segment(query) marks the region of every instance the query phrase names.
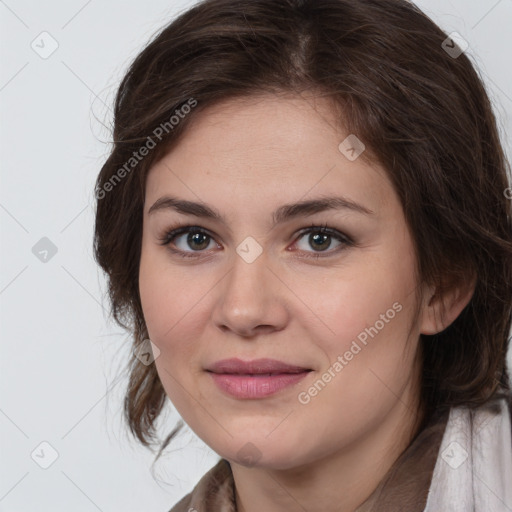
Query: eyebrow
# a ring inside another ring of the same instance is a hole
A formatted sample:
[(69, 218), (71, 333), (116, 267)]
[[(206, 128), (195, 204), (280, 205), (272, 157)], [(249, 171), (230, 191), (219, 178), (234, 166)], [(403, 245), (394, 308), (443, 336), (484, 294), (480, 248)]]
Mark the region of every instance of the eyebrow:
[[(375, 212), (364, 206), (343, 197), (337, 196), (329, 196), (310, 200), (306, 200), (295, 203), (282, 205), (273, 212), (272, 217), (273, 226), (291, 219), (302, 216), (307, 216), (329, 210), (347, 209), (365, 215), (373, 215)], [(148, 210), (148, 216), (158, 211), (173, 210), (182, 214), (195, 216), (201, 218), (207, 218), (216, 220), (226, 224), (222, 215), (214, 208), (204, 203), (185, 200), (170, 196), (163, 196), (154, 203)]]

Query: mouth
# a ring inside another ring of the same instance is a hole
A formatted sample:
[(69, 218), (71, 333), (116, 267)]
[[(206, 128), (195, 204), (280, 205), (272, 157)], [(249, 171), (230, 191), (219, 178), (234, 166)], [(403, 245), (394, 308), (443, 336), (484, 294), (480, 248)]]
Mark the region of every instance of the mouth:
[(312, 369), (307, 367), (287, 363), (277, 360), (265, 358), (246, 361), (236, 358), (231, 358), (218, 361), (207, 368), (206, 371), (218, 374), (249, 375), (266, 375), (264, 376), (283, 374), (295, 374), (307, 371), (312, 371)]
[(271, 359), (261, 359), (250, 361), (243, 361), (238, 358), (219, 361), (206, 369), (219, 389), (230, 396), (239, 399), (258, 399), (265, 398), (296, 384), (313, 371), (312, 369)]

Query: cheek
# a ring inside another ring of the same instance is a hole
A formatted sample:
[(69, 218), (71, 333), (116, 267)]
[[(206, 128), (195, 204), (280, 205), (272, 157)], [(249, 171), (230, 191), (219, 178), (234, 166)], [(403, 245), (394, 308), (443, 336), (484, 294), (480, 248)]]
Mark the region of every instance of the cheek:
[[(357, 429), (357, 425), (364, 424), (368, 409), (374, 411), (374, 419), (380, 418), (392, 406), (407, 384), (414, 369), (414, 356), (417, 345), (409, 331), (413, 320), (415, 301), (415, 281), (413, 261), (405, 258), (397, 262), (396, 256), (375, 261), (370, 265), (361, 263), (361, 269), (350, 266), (350, 278), (341, 277), (328, 283), (312, 299), (322, 320), (330, 329), (322, 329), (326, 334), (318, 339), (318, 345), (325, 354), (324, 365), (319, 372), (318, 379), (328, 382), (325, 386), (320, 382), (312, 388), (302, 390), (307, 396), (301, 395), (304, 402), (311, 396), (311, 403), (304, 407), (312, 407), (330, 411), (337, 428)], [(347, 422), (346, 411), (350, 411), (354, 418)], [(336, 410), (331, 409), (334, 402), (338, 404)]]
[(349, 349), (352, 341), (358, 339), (364, 344), (365, 339), (389, 338), (399, 342), (407, 329), (411, 318), (415, 287), (414, 272), (408, 261), (404, 260), (398, 265), (395, 258), (387, 260), (382, 258), (363, 261), (340, 270), (337, 274), (331, 273), (329, 278), (318, 281), (303, 273), (299, 279), (295, 278), (294, 290), (297, 294), (310, 309), (304, 311), (298, 318), (306, 318), (310, 328), (315, 330), (315, 338), (323, 340), (322, 344), (330, 358)]
[[(408, 383), (414, 368), (414, 357), (417, 345), (410, 330), (414, 318), (415, 288), (414, 260), (408, 257), (397, 258), (397, 254), (408, 255), (405, 247), (403, 252), (379, 251), (379, 258), (361, 258), (358, 264), (347, 266), (346, 276), (342, 270), (336, 279), (326, 279), (321, 287), (309, 288), (316, 291), (309, 297), (322, 322), (315, 321), (318, 336), (312, 338), (324, 354), (323, 364), (318, 376), (326, 385), (320, 382), (312, 388), (299, 390), (305, 392), (304, 401), (311, 397), (311, 404), (304, 406), (329, 411), (338, 428), (356, 428), (360, 421), (364, 424), (366, 411), (373, 409), (377, 419), (389, 409)], [(352, 411), (353, 421), (347, 423), (345, 411)], [(340, 407), (332, 411), (332, 403), (337, 403)]]
[(172, 299), (172, 288), (174, 288), (166, 277), (167, 271), (156, 256), (155, 251), (145, 248), (143, 244), (139, 272), (139, 291), (143, 313), (149, 335), (153, 342), (157, 342), (162, 339), (164, 332), (172, 326), (173, 318), (167, 316), (167, 311), (174, 311), (173, 304), (168, 302)]
[(202, 365), (201, 357), (203, 349), (201, 340), (205, 339), (204, 332), (211, 314), (208, 293), (218, 282), (218, 278), (210, 272), (205, 272), (201, 275), (191, 267), (187, 268), (171, 263), (166, 251), (158, 250), (151, 247), (147, 248), (143, 246), (139, 275), (139, 290), (144, 318), (150, 339), (160, 349), (160, 356), (155, 359), (155, 364), (166, 393), (178, 408), (187, 407), (187, 400), (191, 399), (183, 389), (192, 390), (195, 386), (194, 382)]
[(145, 248), (143, 243), (139, 273), (139, 290), (144, 317), (151, 340), (166, 345), (168, 340), (173, 338), (175, 332), (183, 329), (182, 325), (183, 321), (197, 313), (196, 307), (200, 303), (206, 284), (201, 280), (197, 279), (190, 271), (184, 271), (180, 266), (171, 264), (169, 259), (162, 248)]
[(158, 348), (161, 354), (155, 359), (155, 365), (166, 394), (182, 415), (187, 416), (190, 408), (190, 396), (184, 390), (194, 389), (192, 380), (198, 364), (194, 359), (197, 355), (197, 340), (201, 338), (199, 332), (201, 322), (197, 319), (202, 313), (200, 300), (205, 291), (198, 280), (183, 277), (187, 274), (180, 270), (178, 266), (169, 264), (165, 257), (165, 251), (145, 250), (143, 245), (139, 274), (139, 290), (144, 318), (150, 339)]

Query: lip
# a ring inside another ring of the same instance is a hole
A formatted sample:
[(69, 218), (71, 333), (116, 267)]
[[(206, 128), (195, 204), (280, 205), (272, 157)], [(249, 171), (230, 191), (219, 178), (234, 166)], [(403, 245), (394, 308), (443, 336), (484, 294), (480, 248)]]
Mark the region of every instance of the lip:
[(246, 361), (236, 358), (231, 358), (218, 361), (207, 368), (208, 371), (218, 374), (228, 374), (249, 375), (275, 373), (280, 374), (286, 373), (287, 374), (303, 372), (312, 369), (305, 367), (289, 364), (278, 360), (265, 358)]
[(237, 358), (218, 361), (206, 370), (211, 376), (216, 385), (224, 392), (233, 397), (241, 399), (258, 399), (270, 396), (297, 383), (307, 376), (311, 369), (271, 359), (258, 359), (250, 361), (244, 361)]

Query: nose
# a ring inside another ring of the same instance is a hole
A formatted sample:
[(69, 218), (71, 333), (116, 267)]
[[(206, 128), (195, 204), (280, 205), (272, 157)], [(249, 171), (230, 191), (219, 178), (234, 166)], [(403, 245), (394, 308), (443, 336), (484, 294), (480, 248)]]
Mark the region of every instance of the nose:
[(262, 334), (267, 334), (284, 329), (289, 319), (289, 308), (287, 304), (290, 292), (284, 283), (277, 277), (277, 273), (269, 266), (266, 254), (262, 253), (257, 259), (249, 263), (237, 254), (234, 255), (232, 266), (222, 281), (215, 289), (215, 303), (212, 313), (212, 320), (219, 329), (226, 333), (230, 332), (245, 338), (252, 338)]

